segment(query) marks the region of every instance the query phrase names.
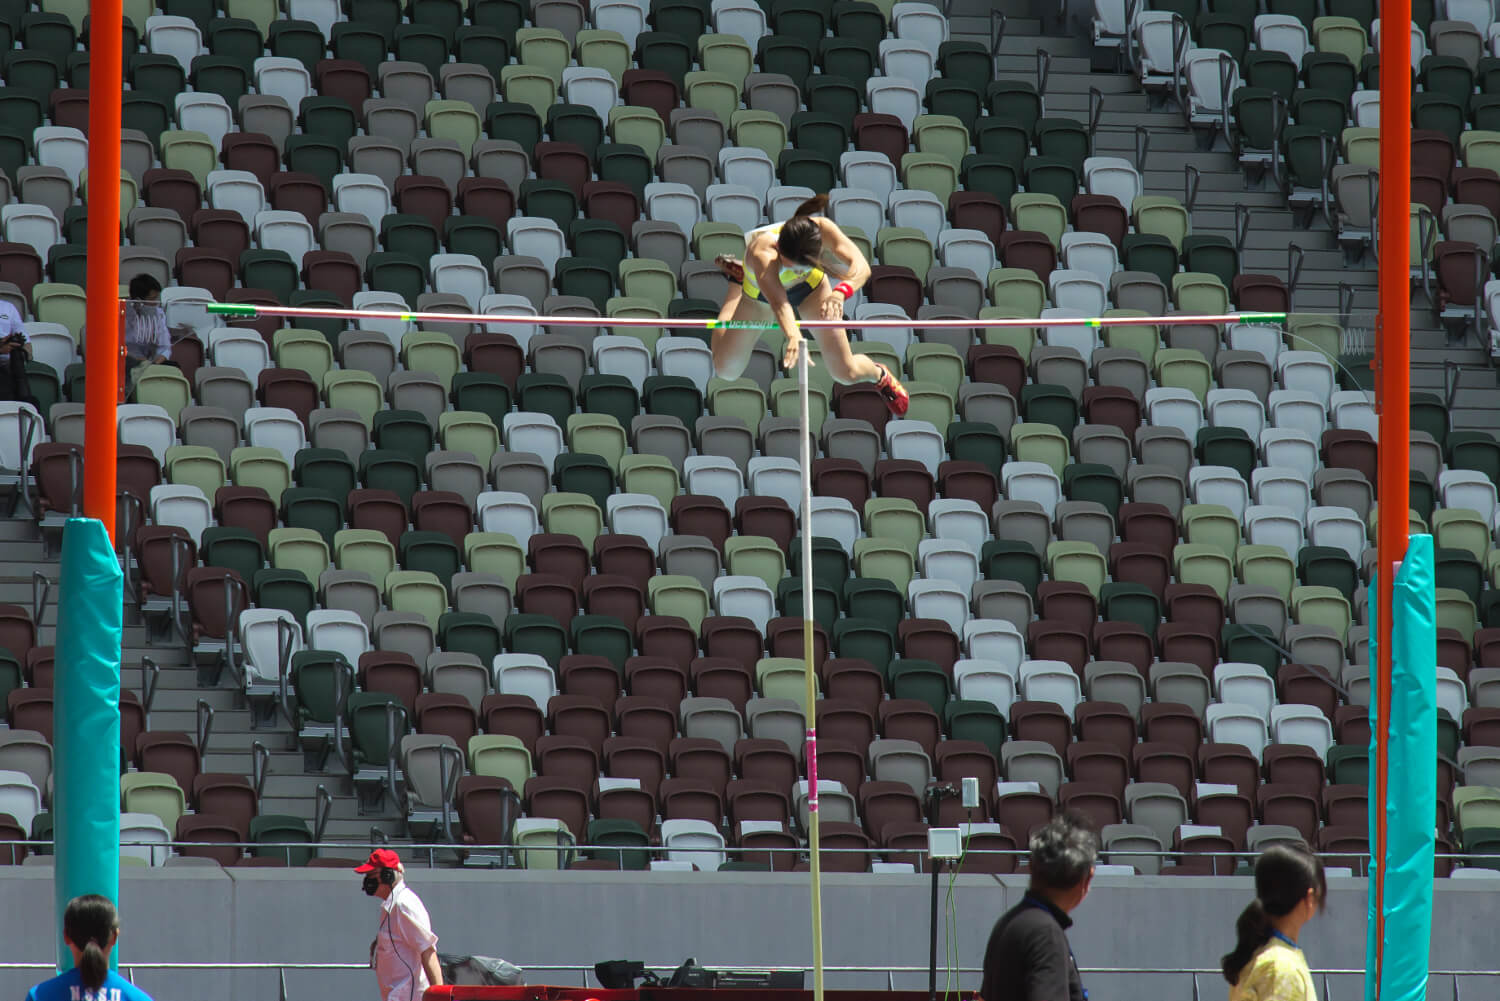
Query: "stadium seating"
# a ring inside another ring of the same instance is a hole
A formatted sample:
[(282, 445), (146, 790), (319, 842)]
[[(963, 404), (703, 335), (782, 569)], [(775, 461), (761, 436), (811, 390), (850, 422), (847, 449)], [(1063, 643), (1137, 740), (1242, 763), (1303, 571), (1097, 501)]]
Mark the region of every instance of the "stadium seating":
[[(452, 842), (452, 860), (635, 869), (659, 860), (716, 869), (733, 849), (758, 866), (788, 871), (819, 846), (833, 869), (921, 860), (928, 785), (980, 777), (978, 810), (941, 803), (937, 822), (966, 825), (971, 849), (1015, 850), (1054, 810), (1077, 808), (1101, 826), (1107, 859), (1149, 874), (1224, 871), (1201, 852), (1243, 852), (1294, 836), (1326, 851), (1364, 851), (1371, 534), (1376, 518), (1373, 409), (1345, 351), (1344, 316), (1294, 312), (1284, 324), (1071, 326), (1050, 319), (1291, 311), (1295, 280), (1243, 271), (1244, 240), (1167, 191), (1091, 119), (1048, 110), (1046, 88), (997, 72), (987, 46), (953, 38), (941, 10), (924, 2), (515, 2), (378, 4), (355, 0), (251, 18), (151, 15), (127, 55), (121, 273), (156, 273), (176, 339), (172, 366), (147, 367), (119, 415), (122, 502), (142, 613), (170, 621), (205, 683), (247, 695), (255, 726), (303, 752), (303, 770), (395, 836)], [(1374, 24), (1351, 17), (1139, 9), (1099, 2), (1094, 42), (1148, 93), (1181, 97), (1184, 127), (1229, 146), (1251, 185), (1274, 173), (1293, 213), (1326, 226), (1355, 267), (1371, 243)], [(42, 530), (76, 508), (82, 456), (82, 252), (88, 138), (74, 98), (77, 38), (51, 22), (19, 35), (0, 89), (0, 292), (28, 317), (36, 406), (0, 404), (0, 467), (34, 481)], [(1500, 443), (1452, 424), (1442, 399), (1413, 393), (1411, 524), (1436, 535), (1439, 563), (1440, 837), (1462, 852), (1493, 853), (1497, 805), (1495, 534)], [(813, 525), (799, 511), (796, 385), (777, 369), (782, 337), (767, 332), (740, 380), (717, 379), (702, 331), (610, 325), (611, 318), (712, 318), (725, 287), (712, 258), (744, 250), (744, 234), (816, 192), (874, 267), (851, 315), (911, 320), (912, 329), (867, 328), (852, 346), (908, 378), (912, 411), (892, 420), (877, 393), (812, 371)], [(1477, 25), (1454, 19), (1412, 26), (1422, 88), (1415, 103), (1412, 278), (1451, 331), (1494, 316), (1500, 142)], [(249, 754), (208, 754), (199, 733), (151, 728), (128, 701), (121, 795), (134, 859), (160, 865), (174, 840), (223, 865), (301, 864), (354, 850), (321, 843), (323, 808), (262, 813), (264, 775)], [(50, 831), (51, 656), (25, 608), (0, 605), (0, 833)], [(598, 318), (596, 326), (210, 318), (209, 301)], [(816, 704), (805, 704), (802, 533), (813, 536)], [(802, 733), (817, 724), (824, 845), (808, 846)], [(923, 320), (1036, 320), (1028, 326), (923, 327)], [(978, 855), (966, 869), (1013, 871), (1014, 857)]]

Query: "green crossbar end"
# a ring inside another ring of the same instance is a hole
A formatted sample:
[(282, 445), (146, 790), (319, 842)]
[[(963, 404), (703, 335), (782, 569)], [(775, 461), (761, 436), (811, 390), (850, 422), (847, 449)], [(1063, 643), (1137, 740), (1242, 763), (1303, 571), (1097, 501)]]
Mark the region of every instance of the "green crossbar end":
[(258, 309), (255, 305), (249, 304), (225, 303), (209, 303), (204, 307), (209, 314), (249, 317), (255, 317), (258, 313)]
[(1240, 322), (1251, 324), (1282, 324), (1287, 321), (1289, 314), (1285, 313), (1248, 313), (1240, 315)]

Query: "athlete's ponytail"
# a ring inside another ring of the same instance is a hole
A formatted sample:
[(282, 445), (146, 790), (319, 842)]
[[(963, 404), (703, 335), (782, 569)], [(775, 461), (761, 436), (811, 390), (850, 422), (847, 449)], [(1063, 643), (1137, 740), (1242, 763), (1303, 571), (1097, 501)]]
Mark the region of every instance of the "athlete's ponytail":
[(800, 204), (793, 214), (793, 218), (809, 216), (826, 212), (829, 201), (827, 194), (818, 194)]
[(97, 991), (103, 984), (109, 973), (108, 955), (118, 928), (118, 918), (114, 906), (106, 897), (91, 894), (73, 898), (66, 907), (63, 922), (65, 939), (80, 950), (79, 968), (82, 984), (88, 991)]
[(801, 203), (789, 220), (782, 225), (778, 241), (778, 251), (782, 257), (802, 265), (818, 268), (822, 252), (822, 229), (813, 216), (827, 210), (828, 198), (826, 194), (820, 194)]

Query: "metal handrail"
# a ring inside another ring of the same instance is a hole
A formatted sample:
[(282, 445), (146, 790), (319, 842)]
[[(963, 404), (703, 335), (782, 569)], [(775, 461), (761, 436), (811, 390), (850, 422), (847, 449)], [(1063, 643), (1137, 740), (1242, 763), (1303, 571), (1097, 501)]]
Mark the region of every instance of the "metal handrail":
[(443, 790), (441, 808), (441, 823), (444, 836), (450, 840), (454, 840), (454, 817), (458, 782), (463, 773), (464, 765), (463, 753), (455, 746), (441, 746), (439, 750), (439, 763), (440, 785)]
[[(260, 971), (369, 972), (369, 962), (262, 962), (240, 961), (210, 962), (143, 962), (120, 962), (120, 970), (211, 971)], [(1080, 974), (1127, 975), (1160, 975), (1222, 976), (1221, 970), (1215, 968), (1150, 966), (1138, 967), (1079, 965)], [(825, 972), (864, 974), (926, 974), (927, 966), (875, 965), (824, 965)], [(573, 964), (528, 964), (527, 971), (592, 975), (593, 965)], [(1500, 970), (1429, 969), (1426, 976), (1452, 978), (1455, 982), (1462, 977), (1500, 977)], [(709, 961), (699, 964), (710, 969), (731, 969), (752, 972), (804, 969), (796, 966), (769, 966)], [(1365, 968), (1311, 968), (1310, 973), (1324, 978), (1335, 976), (1365, 976)], [(0, 970), (56, 970), (54, 963), (0, 961)], [(982, 967), (961, 965), (946, 968), (959, 975), (982, 973)], [(673, 969), (679, 964), (675, 961), (645, 964), (648, 969)]]
[(30, 469), (31, 465), (29, 460), (34, 444), (38, 439), (38, 430), (43, 428), (41, 418), (28, 408), (22, 408), (17, 411), (17, 428), (20, 463), (17, 473), (18, 477), (17, 501), (26, 505), (28, 515), (34, 515), (36, 505), (33, 501), (31, 486), (33, 479)]
[(1440, 311), (1437, 307), (1437, 297), (1433, 289), (1431, 250), (1435, 245), (1438, 226), (1438, 219), (1429, 211), (1419, 211), (1419, 242), (1422, 259), (1422, 280), (1424, 292), (1428, 298), (1435, 315), (1440, 315)]
[(1190, 33), (1187, 21), (1179, 15), (1174, 13), (1171, 18), (1173, 71), (1172, 93), (1182, 113), (1186, 126), (1191, 129), (1191, 116), (1186, 97), (1183, 61), (1190, 38)]
[(1476, 267), (1474, 308), (1475, 312), (1474, 321), (1475, 334), (1483, 345), (1487, 326), (1485, 321), (1486, 299), (1484, 292), (1486, 277), (1490, 270), (1489, 252), (1481, 246), (1474, 258)]
[(338, 671), (338, 691), (335, 702), (333, 734), (330, 738), (330, 746), (344, 771), (350, 774), (354, 771), (350, 753), (346, 751), (344, 738), (348, 728), (347, 705), (348, 699), (355, 687), (354, 669), (340, 653), (335, 661)]
[(32, 616), (36, 629), (40, 631), (43, 614), (50, 596), (51, 584), (50, 580), (39, 570), (32, 570)]
[(1187, 211), (1191, 212), (1195, 204), (1201, 183), (1201, 171), (1190, 163), (1186, 163), (1184, 167), (1184, 206)]
[(1251, 214), (1249, 206), (1241, 203), (1235, 205), (1235, 246), (1237, 254), (1243, 254), (1250, 230)]
[(1124, 37), (1122, 41), (1123, 58), (1122, 67), (1124, 72), (1134, 75), (1136, 68), (1133, 49), (1135, 19), (1141, 0), (1126, 0), (1124, 26)]
[(140, 697), (148, 728), (150, 716), (160, 679), (160, 668), (150, 656), (143, 655), (141, 659), (141, 692)]
[(332, 796), (325, 785), (321, 783), (317, 786), (315, 798), (313, 839), (315, 843), (322, 843), (323, 835), (332, 812), (333, 800)]
[(196, 728), (197, 744), (200, 755), (207, 753), (209, 740), (212, 733), (215, 711), (206, 699), (198, 698), (196, 705)]
[(1337, 149), (1334, 138), (1326, 133), (1320, 133), (1320, 206), (1326, 224), (1331, 231), (1337, 230), (1332, 211), (1332, 194), (1330, 185), (1331, 171), (1337, 160)]
[(408, 723), (405, 707), (393, 702), (385, 704), (385, 718), (387, 730), (388, 751), (386, 765), (385, 790), (394, 802), (398, 799), (398, 789), (396, 775), (398, 768), (399, 743), (395, 717), (400, 714), (404, 728)]
[[(1102, 116), (1104, 104), (1104, 94), (1098, 87), (1090, 87), (1088, 92), (1089, 102), (1089, 136), (1092, 143), (1092, 137), (1098, 133), (1099, 123)], [(1092, 145), (1090, 150), (1092, 154)]]
[[(193, 563), (192, 544), (187, 538), (173, 537), (170, 543), (172, 592), (171, 599), (171, 619), (170, 628), (185, 645), (191, 645), (191, 626), (185, 621), (184, 610), (184, 596), (186, 592), (186, 573)], [(138, 600), (144, 596), (137, 595)]]
[(1288, 312), (1292, 311), (1291, 302), (1295, 295), (1303, 268), (1304, 253), (1301, 247), (1294, 242), (1289, 242), (1288, 249), (1287, 277), (1288, 297)]
[[(689, 847), (571, 844), (565, 847), (576, 851), (673, 853), (752, 854), (807, 854), (810, 846), (788, 847), (755, 846)], [(159, 840), (147, 841), (121, 839), (122, 847), (179, 848), (308, 848), (309, 842), (263, 841), (259, 842)], [(1120, 856), (1174, 859), (1178, 857), (1248, 859), (1259, 853), (1247, 850), (1186, 852), (1167, 849), (1152, 850), (1130, 847), (1103, 852)], [(433, 841), (399, 844), (394, 847), (429, 854), (428, 868), (440, 868), (431, 855), (437, 851), (494, 852), (528, 847), (511, 844), (476, 844)], [(925, 856), (927, 849), (851, 848), (824, 847), (821, 854), (899, 854)], [(391, 846), (390, 840), (378, 840), (372, 837), (371, 841), (316, 841), (321, 849), (355, 849), (364, 854), (376, 847)], [(1028, 849), (973, 848), (966, 851), (969, 856), (1005, 856), (1021, 858), (1029, 854)], [(1317, 852), (1325, 860), (1369, 861), (1370, 853), (1346, 852)], [(1486, 855), (1456, 852), (1436, 852), (1434, 858), (1458, 860), (1500, 859), (1500, 854)], [(52, 840), (28, 839), (4, 843), (32, 847), (49, 847), (55, 844)], [(563, 846), (528, 846), (533, 851), (560, 850)]]
[[(237, 688), (244, 690), (246, 681), (246, 675), (244, 666), (240, 659), (243, 655), (243, 639), (240, 633), (239, 619), (242, 609), (239, 602), (240, 592), (235, 586), (236, 577), (226, 571), (222, 577), (225, 593), (226, 628), (223, 661), (233, 676)], [(240, 649), (237, 655), (236, 648), (237, 644)]]
[(290, 672), (295, 625), (293, 620), (280, 617), (277, 621), (277, 664), (278, 674), (279, 708), (290, 725), (295, 726), (297, 717), (291, 703)]
[(1233, 145), (1233, 136), (1231, 130), (1231, 103), (1232, 83), (1238, 78), (1238, 65), (1229, 53), (1222, 53), (1218, 61), (1220, 89), (1218, 97), (1220, 121), (1220, 131), (1227, 144)]
[(1279, 189), (1284, 189), (1285, 183), (1282, 174), (1282, 158), (1280, 152), (1280, 143), (1281, 137), (1290, 119), (1290, 113), (1288, 104), (1278, 93), (1273, 100), (1273, 109), (1275, 116), (1275, 130), (1270, 167), (1273, 184)]
[(256, 739), (252, 744), (252, 780), (257, 799), (264, 795), (264, 788), (267, 776), (270, 771), (270, 752), (262, 741)]
[(1050, 72), (1051, 54), (1043, 48), (1039, 48), (1036, 53), (1037, 59), (1037, 90), (1039, 101), (1042, 107), (1043, 114), (1045, 114), (1045, 94)]
[(144, 501), (126, 489), (119, 489), (116, 494), (117, 521), (115, 537), (115, 551), (124, 561), (127, 577), (130, 562), (127, 542), (134, 536), (135, 531), (144, 520)]
[(1150, 130), (1141, 125), (1136, 125), (1134, 131), (1135, 144), (1134, 151), (1135, 166), (1138, 172), (1144, 171), (1150, 143)]
[[(136, 560), (128, 541), (134, 538), (136, 527), (133, 523), (133, 505), (125, 504), (122, 511), (120, 502), (131, 495), (122, 490), (117, 496), (116, 520), (117, 524), (114, 540), (115, 551), (121, 565), (123, 597), (127, 603), (133, 602), (138, 608), (144, 601), (139, 576), (142, 572), (140, 567), (136, 565)], [(149, 645), (150, 639), (149, 632), (146, 640)]]

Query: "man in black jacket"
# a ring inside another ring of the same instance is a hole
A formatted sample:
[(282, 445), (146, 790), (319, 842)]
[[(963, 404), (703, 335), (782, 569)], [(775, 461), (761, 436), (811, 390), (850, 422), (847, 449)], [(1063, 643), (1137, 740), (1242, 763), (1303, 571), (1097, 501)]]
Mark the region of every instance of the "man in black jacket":
[(1057, 816), (1032, 834), (1029, 847), (1030, 886), (1022, 901), (1003, 915), (994, 927), (985, 952), (981, 992), (984, 1001), (1088, 1001), (1065, 931), (1073, 923), (1068, 915), (1087, 895), (1098, 850), (1098, 837), (1086, 820), (1073, 812)]

